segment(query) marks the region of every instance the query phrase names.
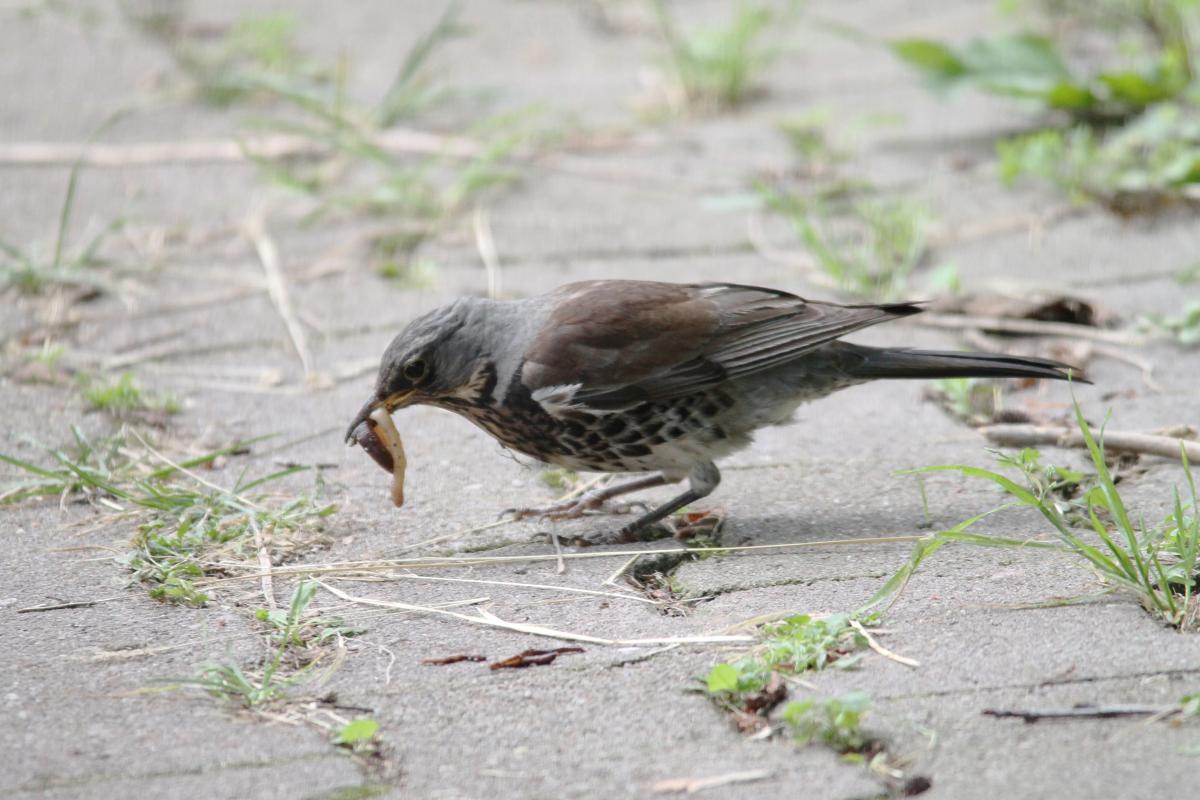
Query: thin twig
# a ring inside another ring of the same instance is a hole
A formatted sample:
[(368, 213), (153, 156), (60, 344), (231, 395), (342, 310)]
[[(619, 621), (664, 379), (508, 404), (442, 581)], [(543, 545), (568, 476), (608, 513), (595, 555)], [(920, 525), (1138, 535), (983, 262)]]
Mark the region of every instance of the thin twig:
[(498, 253), (490, 223), (490, 216), (487, 210), (481, 206), (476, 206), (473, 217), (473, 227), (476, 246), (486, 272), (488, 298), (494, 300), (499, 299), (501, 288), (501, 267)]
[(1131, 365), (1139, 370), (1147, 387), (1155, 393), (1163, 393), (1164, 389), (1154, 376), (1155, 365), (1148, 359), (1141, 358), (1114, 347), (1100, 344), (1095, 344), (1092, 349), (1096, 354)]
[(15, 613), (28, 613), (52, 611), (56, 610), (91, 607), (101, 603), (125, 598), (128, 595), (118, 595), (98, 599), (82, 601), (66, 602), (50, 605), (34, 606), (17, 609)]
[(551, 529), (550, 537), (555, 551), (556, 561), (556, 566), (555, 568), (556, 574), (563, 575), (566, 571), (566, 565), (563, 556), (563, 552), (559, 535), (555, 529)]
[(1118, 344), (1140, 344), (1145, 337), (1131, 333), (1101, 329), (1078, 324), (1025, 319), (930, 312), (926, 312), (910, 318), (912, 324), (935, 328), (960, 330), (971, 329), (1083, 339)]
[[(174, 470), (191, 478), (198, 483), (259, 511), (263, 510), (260, 505), (227, 489), (207, 480), (194, 472), (171, 460), (149, 444), (138, 431), (130, 429), (130, 433), (136, 438), (149, 453)], [(272, 570), (269, 574), (276, 574)]]
[[(1072, 428), (1021, 424), (1001, 424), (981, 427), (977, 430), (992, 442), (1006, 447), (1023, 447), (1041, 445), (1051, 445), (1066, 448), (1083, 448), (1087, 446), (1080, 431)], [(1180, 459), (1181, 448), (1186, 451), (1189, 461), (1200, 464), (1200, 442), (1168, 436), (1123, 431), (1105, 430), (1103, 434), (1103, 443), (1107, 451), (1156, 455), (1173, 460)]]
[[(272, 575), (305, 574), (335, 574), (341, 572), (387, 571), (402, 568), (448, 568), (498, 564), (542, 562), (559, 558), (553, 554), (468, 557), (417, 557), (370, 561), (333, 562), (325, 565), (301, 565), (273, 568)], [(883, 537), (867, 537), (758, 545), (656, 548), (641, 550), (616, 550), (563, 553), (564, 560), (574, 560), (686, 553), (712, 553), (755, 552), (794, 548), (910, 543), (926, 539), (921, 535), (898, 535)], [(217, 578), (197, 579), (197, 585), (211, 585), (257, 577), (256, 571), (253, 575), (236, 575)], [(245, 568), (244, 564), (230, 562), (216, 565), (229, 569)]]
[(870, 648), (878, 654), (884, 657), (911, 668), (915, 668), (919, 666), (921, 662), (897, 654), (882, 646), (868, 631), (859, 621), (851, 619), (849, 623), (865, 640)]
[(251, 527), (254, 533), (258, 564), (260, 569), (262, 594), (269, 609), (277, 608), (273, 587), (273, 579), (271, 574), (272, 564), (264, 532), (261, 526), (255, 521), (254, 517), (250, 516)]
[(615, 581), (621, 576), (641, 558), (640, 554), (632, 556), (625, 562), (607, 578), (602, 583), (602, 585), (612, 585), (621, 588), (619, 584)]
[(305, 377), (310, 377), (312, 373), (311, 359), (308, 350), (305, 333), (294, 311), (288, 294), (276, 244), (267, 231), (263, 212), (259, 211), (252, 214), (245, 224), (245, 233), (254, 246), (266, 278), (268, 292), (273, 305), (284, 323), (294, 348), (301, 362)]
[(480, 609), (479, 616), (471, 615), (425, 606), (351, 596), (318, 579), (318, 584), (336, 596), (349, 602), (377, 607), (445, 616), (472, 624), (500, 628), (543, 637), (602, 645), (621, 645), (628, 646), (674, 644), (720, 644), (745, 643), (753, 641), (753, 636), (702, 636), (635, 639), (611, 639), (570, 632), (533, 624), (509, 622), (498, 617), (485, 609)]
[[(66, 165), (77, 161), (85, 166), (106, 167), (147, 166), (161, 164), (238, 162), (246, 160), (248, 153), (259, 159), (276, 159), (319, 155), (327, 150), (324, 144), (307, 136), (286, 134), (274, 134), (237, 139), (211, 139), (110, 144), (59, 142), (20, 142), (0, 144), (0, 164), (30, 166)], [(485, 148), (478, 142), (465, 138), (409, 129), (393, 128), (378, 134), (373, 143), (387, 151), (474, 159), (484, 153)]]
[(769, 770), (752, 770), (735, 772), (704, 778), (679, 778), (659, 780), (652, 785), (651, 792), (658, 794), (691, 794), (707, 790), (736, 784), (761, 781), (773, 777), (773, 772)]
[(1079, 706), (1068, 708), (1031, 710), (1009, 709), (984, 709), (981, 714), (999, 718), (1019, 718), (1028, 723), (1036, 722), (1042, 719), (1110, 718), (1130, 716), (1160, 716), (1164, 718), (1180, 713), (1181, 709), (1177, 706), (1147, 705), (1111, 705), (1107, 706)]
[(558, 585), (480, 579), (457, 578), (406, 573), (392, 576), (393, 579), (425, 580), (426, 581), (464, 583), (487, 585), (509, 586), (513, 587), (539, 589), (561, 592), (573, 593), (635, 601), (660, 606), (660, 602), (641, 596), (563, 586)]

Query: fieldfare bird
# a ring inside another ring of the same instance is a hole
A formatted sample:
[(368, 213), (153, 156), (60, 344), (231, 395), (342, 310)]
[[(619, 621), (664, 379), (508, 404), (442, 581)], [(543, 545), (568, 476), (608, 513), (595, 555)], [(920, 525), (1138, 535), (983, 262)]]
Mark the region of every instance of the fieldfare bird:
[(377, 410), (426, 404), (454, 411), (481, 427), (507, 447), (545, 462), (580, 471), (653, 474), (596, 491), (575, 502), (527, 512), (557, 518), (577, 516), (620, 494), (688, 479), (689, 489), (622, 528), (618, 540), (633, 539), (639, 531), (712, 492), (721, 480), (715, 461), (748, 445), (755, 429), (787, 422), (800, 404), (869, 380), (899, 378), (1021, 377), (1083, 380), (1072, 367), (1052, 360), (995, 354), (868, 347), (840, 341), (840, 337), (869, 326), (922, 311), (911, 303), (848, 305), (811, 301), (780, 290), (724, 283), (683, 284), (626, 280), (603, 280), (568, 284), (544, 295), (510, 302), (465, 297), (414, 320), (391, 343), (383, 355), (374, 392), (351, 426), (351, 432)]

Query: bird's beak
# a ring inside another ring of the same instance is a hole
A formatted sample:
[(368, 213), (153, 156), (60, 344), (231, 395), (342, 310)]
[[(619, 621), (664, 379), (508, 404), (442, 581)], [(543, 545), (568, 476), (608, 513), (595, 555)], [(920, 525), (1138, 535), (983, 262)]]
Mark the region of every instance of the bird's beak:
[(373, 397), (360, 410), (348, 428), (345, 439), (347, 443), (354, 444), (353, 432), (361, 424), (367, 420), (374, 411), (383, 407), (389, 414), (394, 411), (411, 403), (414, 395), (414, 390), (408, 389), (396, 393), (386, 398)]

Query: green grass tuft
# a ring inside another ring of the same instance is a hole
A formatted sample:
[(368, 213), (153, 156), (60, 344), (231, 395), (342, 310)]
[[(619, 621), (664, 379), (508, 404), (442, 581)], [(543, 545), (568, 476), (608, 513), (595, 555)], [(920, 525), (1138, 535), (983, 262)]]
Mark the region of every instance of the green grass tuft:
[(169, 414), (178, 413), (181, 409), (179, 401), (172, 394), (159, 394), (147, 392), (139, 386), (133, 373), (124, 371), (114, 382), (101, 379), (81, 378), (82, 395), (89, 409), (106, 412), (118, 418), (126, 418), (142, 412), (160, 411)]
[(667, 10), (664, 0), (653, 0), (661, 34), (669, 47), (670, 64), (682, 94), (690, 107), (717, 110), (737, 107), (748, 99), (760, 74), (775, 58), (776, 52), (764, 44), (764, 38), (780, 20), (769, 8), (742, 3), (737, 6), (730, 20), (723, 27), (682, 34)]
[(927, 252), (930, 214), (922, 205), (903, 199), (873, 198), (853, 201), (812, 199), (775, 190), (764, 190), (767, 207), (787, 218), (827, 279), (841, 291), (854, 296), (875, 300), (895, 299), (907, 290), (912, 273), (922, 264)]
[[(1040, 453), (1029, 448), (1014, 456), (996, 454), (1002, 466), (1019, 474), (1020, 482), (1000, 472), (962, 465), (933, 466), (911, 471), (917, 473), (948, 471), (993, 482), (1014, 499), (1006, 504), (964, 522), (950, 530), (936, 533), (918, 544), (910, 561), (868, 602), (868, 609), (901, 591), (922, 561), (950, 541), (1001, 547), (1049, 547), (1075, 556), (1112, 587), (1133, 593), (1146, 609), (1173, 626), (1189, 630), (1200, 627), (1200, 605), (1195, 598), (1200, 582), (1200, 503), (1187, 455), (1181, 448), (1181, 459), (1190, 503), (1185, 503), (1177, 487), (1173, 494), (1172, 512), (1154, 526), (1129, 512), (1106, 461), (1102, 435), (1097, 439), (1076, 402), (1076, 422), (1087, 447), (1096, 475), (1089, 480), (1080, 472), (1042, 463)], [(973, 533), (968, 529), (988, 516), (1018, 505), (1036, 509), (1049, 524), (1057, 541), (1016, 540)], [(1077, 526), (1089, 528), (1092, 535), (1077, 530)]]
[(117, 559), (139, 580), (147, 584), (152, 597), (201, 606), (210, 598), (193, 585), (196, 578), (223, 573), (229, 561), (246, 562), (255, 560), (255, 532), (269, 531), (275, 554), (295, 553), (317, 542), (324, 519), (336, 512), (336, 506), (319, 502), (322, 486), (318, 472), (315, 490), (295, 496), (263, 492), (263, 488), (306, 470), (297, 466), (250, 480), (243, 474), (229, 490), (198, 476), (192, 469), (233, 453), (246, 451), (244, 442), (177, 463), (167, 462), (139, 436), (125, 433), (92, 442), (77, 428), (72, 429), (76, 442), (70, 450), (50, 450), (51, 466), (41, 466), (0, 453), (0, 460), (31, 476), (0, 491), (0, 502), (12, 503), (39, 497), (66, 500), (81, 497), (103, 510), (137, 523), (132, 550)]

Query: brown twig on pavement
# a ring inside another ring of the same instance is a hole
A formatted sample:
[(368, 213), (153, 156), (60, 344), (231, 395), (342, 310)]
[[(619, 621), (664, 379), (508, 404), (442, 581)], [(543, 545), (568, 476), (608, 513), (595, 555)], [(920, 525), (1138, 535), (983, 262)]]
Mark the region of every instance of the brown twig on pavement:
[(250, 215), (245, 226), (246, 235), (254, 245), (266, 278), (268, 291), (271, 301), (286, 327), (295, 350), (301, 362), (305, 377), (311, 376), (312, 370), (311, 360), (304, 331), (292, 307), (279, 259), (278, 249), (274, 241), (267, 232), (263, 213), (259, 211)]
[(976, 329), (1001, 332), (1075, 338), (1119, 344), (1137, 344), (1143, 342), (1143, 337), (1130, 333), (1096, 328), (1078, 324), (1025, 319), (931, 312), (927, 312), (910, 318), (912, 324), (944, 329), (965, 330)]
[(124, 598), (126, 595), (118, 595), (92, 600), (69, 602), (64, 602), (50, 605), (34, 606), (17, 609), (15, 613), (30, 613), (79, 608), (86, 608), (94, 606), (101, 603)]
[(1078, 706), (1069, 708), (1033, 709), (1028, 710), (1012, 709), (983, 709), (983, 715), (1001, 718), (1019, 718), (1028, 724), (1044, 719), (1065, 719), (1110, 718), (1133, 716), (1155, 716), (1168, 717), (1180, 712), (1180, 708), (1176, 706), (1148, 705), (1111, 705), (1107, 706)]
[[(1087, 446), (1081, 432), (1072, 428), (1021, 424), (1001, 424), (981, 427), (979, 431), (993, 443), (1010, 447), (1023, 447), (1041, 445), (1051, 445), (1067, 448), (1082, 448)], [(1152, 434), (1106, 430), (1103, 434), (1103, 443), (1107, 451), (1155, 455), (1170, 459), (1179, 459), (1181, 447), (1187, 454), (1189, 461), (1200, 463), (1200, 443), (1177, 437)]]

